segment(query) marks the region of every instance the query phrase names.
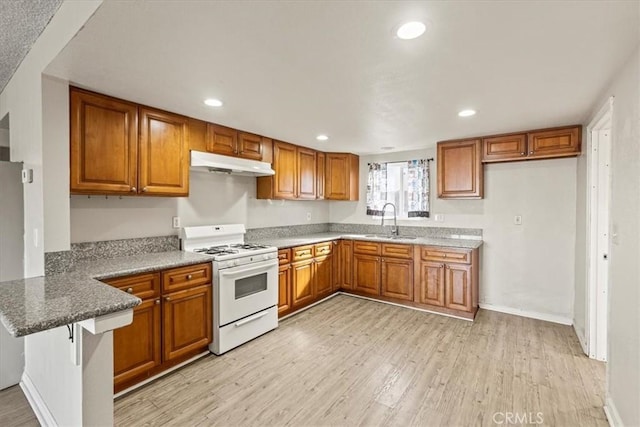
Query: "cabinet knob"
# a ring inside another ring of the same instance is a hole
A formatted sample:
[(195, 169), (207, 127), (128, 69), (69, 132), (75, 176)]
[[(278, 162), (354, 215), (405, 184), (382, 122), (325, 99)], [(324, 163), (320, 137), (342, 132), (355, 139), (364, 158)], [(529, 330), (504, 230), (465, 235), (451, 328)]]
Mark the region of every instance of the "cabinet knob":
[(137, 192), (137, 191), (136, 187), (131, 187), (130, 191), (133, 192)]
[(190, 274), (189, 273), (186, 277), (187, 280), (191, 280), (193, 276)]
[(520, 155), (523, 156), (525, 155), (525, 152), (521, 152)]
[(447, 256), (446, 252), (444, 255), (444, 258), (448, 257)]
[(127, 288), (126, 292), (130, 294), (134, 293), (133, 292), (133, 288), (129, 287), (131, 288)]
[(147, 187), (143, 187), (142, 191), (145, 192), (147, 192)]
[(161, 299), (156, 299), (155, 302), (156, 305), (159, 305), (161, 301), (159, 300)]
[(171, 297), (167, 297), (169, 296), (165, 297), (165, 301), (171, 301)]
[(529, 154), (534, 154), (534, 151), (530, 151)]

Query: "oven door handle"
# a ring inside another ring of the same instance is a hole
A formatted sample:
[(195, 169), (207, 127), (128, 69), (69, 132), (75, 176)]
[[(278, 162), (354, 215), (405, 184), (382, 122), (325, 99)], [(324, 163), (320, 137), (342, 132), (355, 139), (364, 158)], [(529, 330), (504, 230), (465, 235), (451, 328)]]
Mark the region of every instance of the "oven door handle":
[(234, 267), (222, 270), (219, 271), (219, 275), (225, 277), (243, 276), (249, 273), (262, 270), (264, 271), (265, 267), (270, 268), (277, 268), (278, 264), (277, 258), (272, 260), (252, 264)]
[(253, 315), (239, 321), (234, 324), (237, 327), (239, 327), (246, 324), (259, 319), (267, 315), (269, 311), (265, 311)]

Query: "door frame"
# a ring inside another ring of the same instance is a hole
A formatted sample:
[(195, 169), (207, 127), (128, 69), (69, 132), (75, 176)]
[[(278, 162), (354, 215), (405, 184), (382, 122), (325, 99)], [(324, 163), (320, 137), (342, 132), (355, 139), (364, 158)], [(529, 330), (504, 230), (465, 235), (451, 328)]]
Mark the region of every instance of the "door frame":
[(604, 289), (599, 289), (598, 272), (598, 262), (603, 254), (598, 241), (598, 227), (604, 208), (608, 218), (608, 244), (605, 252), (610, 260), (610, 237), (611, 223), (610, 218), (611, 196), (611, 173), (609, 169), (608, 187), (606, 207), (599, 205), (598, 188), (598, 179), (602, 153), (599, 142), (599, 132), (608, 130), (608, 152), (604, 154), (609, 161), (611, 157), (611, 147), (613, 139), (612, 130), (612, 124), (614, 97), (612, 95), (596, 114), (587, 128), (587, 173), (586, 216), (587, 274), (585, 324), (586, 353), (591, 358), (603, 361), (607, 360), (607, 341), (608, 308), (608, 288), (610, 281), (609, 269), (607, 268)]

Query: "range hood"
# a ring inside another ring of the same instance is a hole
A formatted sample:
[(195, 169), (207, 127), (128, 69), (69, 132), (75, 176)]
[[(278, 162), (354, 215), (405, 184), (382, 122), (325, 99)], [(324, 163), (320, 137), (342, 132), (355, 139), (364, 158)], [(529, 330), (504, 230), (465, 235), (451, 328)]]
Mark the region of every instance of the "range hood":
[(206, 152), (196, 151), (191, 151), (191, 170), (196, 171), (222, 173), (247, 176), (270, 176), (276, 174), (269, 163), (235, 157), (225, 156)]

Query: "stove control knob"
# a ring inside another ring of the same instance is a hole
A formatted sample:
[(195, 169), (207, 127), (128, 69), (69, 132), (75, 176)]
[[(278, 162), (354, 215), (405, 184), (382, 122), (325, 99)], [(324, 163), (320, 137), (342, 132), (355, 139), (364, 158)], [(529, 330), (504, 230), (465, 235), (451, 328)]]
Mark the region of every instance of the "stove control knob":
[(271, 257), (267, 254), (265, 254), (264, 256), (263, 254), (263, 259), (265, 260), (269, 260), (270, 258)]

